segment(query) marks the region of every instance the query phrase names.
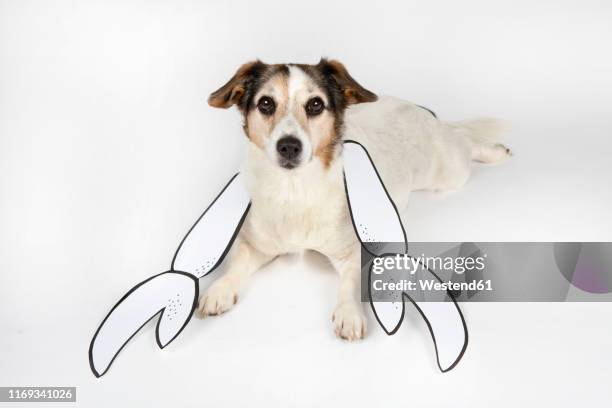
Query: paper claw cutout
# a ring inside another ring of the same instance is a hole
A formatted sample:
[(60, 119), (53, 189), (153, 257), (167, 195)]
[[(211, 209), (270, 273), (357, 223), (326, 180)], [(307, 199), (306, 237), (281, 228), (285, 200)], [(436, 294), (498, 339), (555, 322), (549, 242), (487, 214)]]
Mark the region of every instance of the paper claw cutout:
[[(370, 156), (362, 145), (354, 141), (345, 141), (343, 152), (345, 187), (354, 229), (365, 250), (376, 256), (386, 256), (383, 246), (377, 247), (375, 243), (394, 242), (403, 242), (404, 255), (408, 253), (408, 245), (405, 230), (396, 207), (382, 181)], [(371, 306), (378, 323), (389, 336), (395, 334), (403, 321), (406, 300), (411, 302), (426, 322), (434, 342), (438, 366), (443, 373), (456, 366), (467, 348), (468, 334), (464, 318), (459, 307), (450, 291), (446, 291), (446, 299), (441, 301), (417, 301), (404, 291), (395, 296), (402, 302), (374, 301), (371, 294), (371, 277), (372, 273), (370, 268), (368, 279), (368, 290)], [(440, 278), (430, 269), (423, 268), (425, 274), (441, 282)]]
[(90, 345), (89, 354), (90, 367), (97, 377), (104, 375), (119, 352), (136, 333), (139, 329), (156, 316), (161, 313), (156, 329), (156, 339), (159, 347), (163, 348), (173, 340), (187, 324), (197, 304), (198, 290), (198, 282), (193, 275), (180, 272), (168, 271), (145, 280), (128, 292), (113, 308), (104, 320), (96, 332)]
[[(89, 363), (92, 371), (98, 378), (106, 373), (118, 354), (132, 337), (148, 322), (159, 315), (156, 330), (156, 340), (160, 348), (164, 348), (176, 338), (188, 323), (197, 305), (199, 289), (198, 278), (210, 273), (220, 264), (230, 248), (250, 208), (250, 198), (239, 174), (236, 174), (191, 228), (181, 242), (172, 260), (170, 270), (152, 277), (135, 286), (115, 305), (104, 319), (95, 333), (89, 347)], [(352, 221), (359, 240), (375, 256), (385, 256), (376, 247), (376, 243), (393, 242), (403, 243), (403, 252), (407, 253), (407, 239), (398, 211), (386, 189), (369, 155), (363, 146), (353, 141), (345, 141), (342, 155), (344, 166), (344, 182)], [(401, 292), (401, 302), (370, 302), (377, 321), (388, 335), (395, 334), (403, 319), (406, 299), (412, 302), (425, 320), (433, 337), (439, 367), (444, 372), (454, 367), (462, 356), (467, 345), (467, 330), (462, 314), (449, 291), (450, 302), (418, 302)], [(433, 272), (429, 271), (436, 279), (440, 280)]]
[[(362, 145), (353, 141), (345, 141), (342, 156), (343, 162), (346, 193), (354, 228), (361, 242), (407, 242), (406, 235), (396, 207), (388, 193), (368, 153)], [(371, 250), (371, 245), (367, 248)]]
[(238, 173), (230, 181), (200, 218), (196, 222), (187, 234), (179, 246), (173, 259), (171, 269), (190, 273), (199, 278), (209, 273), (218, 266), (229, 250), (242, 224), (250, 206), (250, 197)]
[[(404, 291), (399, 291), (394, 298), (401, 299), (401, 302), (381, 301), (374, 301), (371, 294), (372, 281), (371, 283), (372, 273), (370, 269), (368, 280), (371, 307), (379, 324), (388, 335), (392, 335), (397, 332), (404, 318), (406, 302), (412, 303), (425, 321), (432, 337), (436, 353), (437, 363), (442, 372), (448, 371), (455, 367), (462, 358), (468, 343), (468, 333), (466, 323), (459, 307), (451, 293), (446, 291), (447, 300), (417, 300)], [(425, 272), (438, 281), (443, 282), (434, 272), (426, 268), (422, 267)]]
[(171, 270), (152, 277), (140, 283), (130, 290), (111, 310), (99, 326), (90, 344), (89, 353), (90, 368), (97, 378), (106, 373), (118, 354), (132, 337), (149, 321), (160, 315), (156, 328), (156, 339), (159, 347), (163, 348), (173, 341), (188, 323), (197, 305), (199, 290), (198, 279), (214, 270), (222, 261), (232, 244), (245, 218), (250, 206), (250, 198), (240, 176), (236, 174), (191, 228), (181, 242), (173, 258)]

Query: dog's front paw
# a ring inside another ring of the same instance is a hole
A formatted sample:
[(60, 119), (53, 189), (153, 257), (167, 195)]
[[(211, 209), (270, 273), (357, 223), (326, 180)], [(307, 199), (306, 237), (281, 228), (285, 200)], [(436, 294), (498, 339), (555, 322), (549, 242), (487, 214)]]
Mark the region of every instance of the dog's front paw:
[(366, 330), (366, 320), (361, 303), (353, 302), (355, 303), (345, 303), (337, 306), (332, 316), (332, 321), (336, 335), (341, 338), (347, 340), (356, 340), (361, 339), (364, 337)]
[(237, 287), (222, 278), (213, 283), (207, 290), (205, 294), (200, 298), (197, 310), (197, 314), (201, 317), (212, 316), (221, 314), (229, 310), (237, 303), (238, 298)]

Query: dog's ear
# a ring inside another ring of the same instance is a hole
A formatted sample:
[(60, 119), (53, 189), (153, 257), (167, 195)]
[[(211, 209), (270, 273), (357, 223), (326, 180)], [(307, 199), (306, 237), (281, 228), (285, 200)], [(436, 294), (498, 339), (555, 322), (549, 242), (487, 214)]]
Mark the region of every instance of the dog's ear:
[(326, 76), (331, 76), (339, 87), (346, 104), (354, 104), (366, 102), (372, 102), (378, 100), (377, 95), (361, 86), (348, 72), (343, 64), (336, 60), (329, 60), (322, 58), (316, 67)]
[(242, 64), (231, 79), (224, 85), (209, 96), (208, 101), (209, 105), (214, 107), (227, 109), (236, 103), (242, 110), (244, 107), (243, 102), (250, 83), (252, 83), (257, 74), (267, 65), (257, 60)]

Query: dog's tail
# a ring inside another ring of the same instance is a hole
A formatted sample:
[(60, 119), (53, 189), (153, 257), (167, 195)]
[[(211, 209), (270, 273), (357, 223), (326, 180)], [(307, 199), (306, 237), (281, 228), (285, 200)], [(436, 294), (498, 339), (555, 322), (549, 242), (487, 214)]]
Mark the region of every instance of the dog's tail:
[(493, 118), (478, 118), (480, 119), (456, 122), (444, 122), (445, 125), (450, 133), (467, 137), (472, 143), (478, 145), (480, 144), (491, 145), (498, 141), (500, 136), (509, 130), (509, 124), (505, 121)]
[(472, 159), (476, 161), (487, 163), (494, 163), (502, 161), (506, 159), (512, 155), (511, 151), (504, 145), (498, 142), (501, 135), (508, 132), (510, 127), (508, 122), (493, 118), (481, 118), (479, 119), (456, 122), (444, 122), (444, 125), (451, 136), (462, 137), (466, 138), (472, 145)]

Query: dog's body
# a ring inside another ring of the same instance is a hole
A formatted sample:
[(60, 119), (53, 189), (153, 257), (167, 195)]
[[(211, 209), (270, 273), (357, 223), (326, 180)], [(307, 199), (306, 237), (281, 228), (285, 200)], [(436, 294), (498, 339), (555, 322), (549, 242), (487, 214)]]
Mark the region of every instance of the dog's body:
[(493, 120), (452, 123), (440, 121), (429, 110), (393, 97), (378, 98), (355, 82), (340, 63), (323, 61), (315, 66), (266, 66), (256, 86), (244, 79), (236, 82), (245, 66), (224, 87), (211, 95), (210, 104), (226, 108), (237, 88), (240, 99), (234, 101), (240, 108), (246, 119), (245, 130), (250, 140), (247, 160), (242, 170), (252, 202), (250, 211), (231, 251), (227, 273), (211, 285), (201, 300), (198, 309), (201, 315), (214, 315), (228, 310), (237, 300), (237, 294), (248, 276), (278, 255), (314, 249), (328, 257), (341, 276), (337, 307), (332, 318), (337, 336), (348, 339), (362, 338), (365, 332), (366, 323), (359, 297), (360, 267), (360, 246), (351, 222), (343, 183), (342, 140), (359, 141), (369, 152), (389, 193), (400, 210), (405, 207), (410, 192), (416, 190), (452, 190), (461, 187), (469, 177), (472, 160), (489, 163), (501, 161), (508, 157), (510, 150), (494, 141), (501, 127)]

